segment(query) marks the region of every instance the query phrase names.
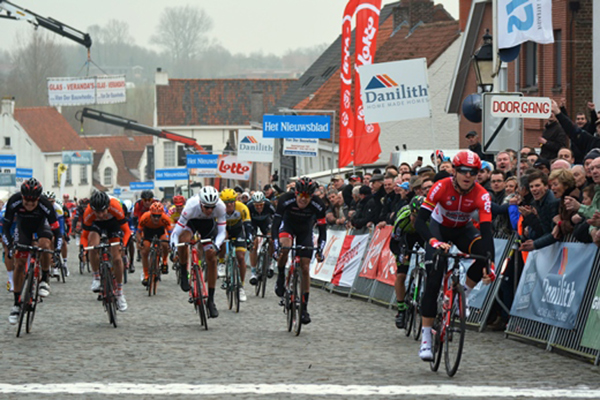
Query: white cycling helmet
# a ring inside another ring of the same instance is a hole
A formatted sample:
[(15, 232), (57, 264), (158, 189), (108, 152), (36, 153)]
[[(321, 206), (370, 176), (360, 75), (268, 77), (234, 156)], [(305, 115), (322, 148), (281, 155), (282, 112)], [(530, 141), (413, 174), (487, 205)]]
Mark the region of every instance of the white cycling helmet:
[(46, 198), (50, 200), (56, 200), (56, 196), (54, 192), (52, 191), (47, 191), (43, 193)]
[(252, 196), (252, 201), (255, 203), (261, 203), (265, 201), (265, 197), (262, 191), (256, 191)]
[(216, 205), (219, 200), (219, 193), (214, 187), (210, 186), (204, 186), (199, 192), (200, 203), (203, 205), (212, 206)]
[(127, 210), (127, 212), (131, 212), (133, 204), (131, 200), (127, 199), (122, 201)]

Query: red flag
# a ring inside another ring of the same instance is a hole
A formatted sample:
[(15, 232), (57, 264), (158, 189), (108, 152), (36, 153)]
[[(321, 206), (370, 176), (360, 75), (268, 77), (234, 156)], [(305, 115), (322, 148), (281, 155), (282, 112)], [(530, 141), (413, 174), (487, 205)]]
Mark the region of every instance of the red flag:
[(355, 76), (355, 110), (354, 143), (354, 165), (368, 164), (377, 161), (381, 152), (379, 141), (379, 137), (380, 129), (378, 124), (365, 124), (363, 105), (361, 95), (358, 67), (363, 65), (372, 64), (375, 56), (376, 46), (376, 41), (379, 24), (379, 16), (381, 8), (381, 0), (360, 0), (356, 9), (357, 17), (355, 55), (355, 67), (356, 71)]
[(352, 21), (356, 8), (358, 0), (350, 0), (347, 4), (344, 13), (342, 25), (342, 59), (340, 76), (341, 80), (340, 123), (339, 144), (339, 152), (338, 167), (342, 168), (354, 161), (354, 122), (355, 118), (352, 106), (351, 92), (352, 84), (351, 56), (350, 49), (351, 43)]

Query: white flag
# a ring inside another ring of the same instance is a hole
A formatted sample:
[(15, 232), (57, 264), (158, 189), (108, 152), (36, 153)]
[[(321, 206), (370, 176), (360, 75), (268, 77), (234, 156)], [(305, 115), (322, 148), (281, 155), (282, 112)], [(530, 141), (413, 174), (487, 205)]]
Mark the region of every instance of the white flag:
[(513, 47), (525, 42), (530, 41), (542, 44), (554, 43), (552, 20), (552, 0), (497, 0), (498, 36), (498, 46), (500, 49)]

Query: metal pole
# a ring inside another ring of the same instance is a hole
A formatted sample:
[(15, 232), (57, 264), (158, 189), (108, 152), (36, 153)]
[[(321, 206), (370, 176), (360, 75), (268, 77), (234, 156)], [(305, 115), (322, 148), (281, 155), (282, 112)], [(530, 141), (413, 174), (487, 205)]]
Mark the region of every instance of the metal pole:
[(333, 114), (333, 118), (331, 122), (332, 132), (332, 147), (331, 151), (332, 155), (332, 160), (331, 175), (330, 180), (333, 179), (334, 173), (334, 166), (335, 156), (334, 158), (335, 151), (335, 147), (336, 139), (335, 134), (336, 134), (335, 130), (336, 112), (334, 109)]

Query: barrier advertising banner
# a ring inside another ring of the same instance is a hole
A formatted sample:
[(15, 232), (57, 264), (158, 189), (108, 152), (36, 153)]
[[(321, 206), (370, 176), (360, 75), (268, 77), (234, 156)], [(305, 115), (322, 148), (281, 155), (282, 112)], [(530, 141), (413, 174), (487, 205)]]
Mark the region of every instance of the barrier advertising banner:
[(72, 106), (102, 104), (109, 104), (122, 103), (126, 102), (126, 84), (124, 75), (112, 75), (110, 76), (96, 76), (81, 78), (48, 78), (47, 83), (50, 106)]
[(556, 243), (541, 250), (537, 250), (529, 253), (515, 297), (511, 311), (512, 315), (567, 329), (573, 329), (589, 277), (597, 247), (591, 244), (573, 243)]
[(499, 49), (511, 48), (528, 41), (536, 42), (542, 44), (554, 43), (554, 39), (552, 19), (552, 0), (497, 0), (497, 9), (498, 45)]
[(237, 153), (238, 160), (243, 161), (260, 162), (264, 162), (273, 163), (274, 139), (264, 138), (261, 130), (239, 130), (238, 155)]
[(380, 282), (389, 285), (393, 286), (395, 284), (396, 270), (396, 262), (394, 254), (390, 251), (389, 245), (391, 238), (391, 232), (387, 238), (383, 247), (378, 266), (376, 279)]
[(351, 287), (360, 268), (361, 259), (366, 249), (369, 237), (368, 233), (361, 235), (346, 235), (344, 239), (343, 244), (331, 281), (334, 285), (344, 287)]
[(283, 152), (284, 157), (285, 156), (317, 157), (318, 153), (318, 149), (319, 143), (318, 139), (301, 139), (287, 138), (284, 139)]
[(250, 179), (252, 168), (252, 163), (238, 160), (237, 156), (226, 155), (219, 156), (217, 173), (221, 178), (242, 180), (246, 181)]
[(323, 253), (324, 259), (321, 263), (316, 260), (316, 256), (311, 259), (310, 270), (311, 278), (326, 282), (330, 282), (334, 273), (338, 259), (340, 255), (346, 234), (346, 230), (327, 230), (327, 241)]
[(600, 281), (597, 287), (587, 320), (581, 341), (581, 346), (590, 348), (600, 350)]
[(389, 226), (385, 226), (387, 227), (375, 229), (371, 242), (369, 246), (367, 255), (361, 268), (360, 277), (371, 279), (377, 279), (377, 271), (379, 264), (380, 257), (384, 247), (388, 243), (393, 227)]

